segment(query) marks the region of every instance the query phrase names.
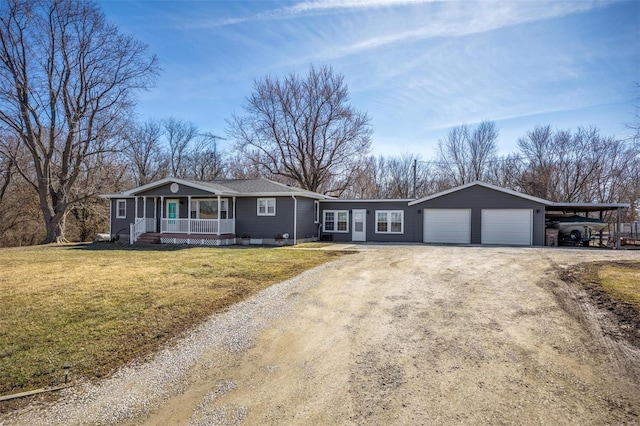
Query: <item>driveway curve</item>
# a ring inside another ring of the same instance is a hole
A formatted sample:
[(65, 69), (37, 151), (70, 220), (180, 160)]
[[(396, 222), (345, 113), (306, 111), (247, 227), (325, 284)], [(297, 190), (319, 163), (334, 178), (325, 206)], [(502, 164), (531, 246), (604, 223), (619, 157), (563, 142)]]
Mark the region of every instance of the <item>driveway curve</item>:
[(640, 411), (640, 354), (636, 348), (622, 347), (600, 334), (595, 313), (580, 301), (580, 290), (557, 280), (558, 270), (584, 261), (638, 259), (633, 252), (544, 248), (413, 246), (359, 246), (359, 252), (277, 285), (215, 317), (181, 341), (145, 364), (128, 367), (98, 386), (88, 384), (66, 392), (64, 399), (52, 406), (19, 412), (4, 420), (8, 424), (90, 423), (159, 424), (511, 424), (591, 424), (639, 422)]

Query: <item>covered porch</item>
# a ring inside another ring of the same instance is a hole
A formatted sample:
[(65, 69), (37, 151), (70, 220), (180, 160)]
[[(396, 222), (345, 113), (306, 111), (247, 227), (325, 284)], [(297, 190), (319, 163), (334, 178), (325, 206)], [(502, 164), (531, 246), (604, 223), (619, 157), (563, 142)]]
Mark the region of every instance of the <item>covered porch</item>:
[[(175, 235), (183, 235), (189, 242), (191, 235), (198, 236), (199, 240), (205, 238), (218, 239), (222, 236), (235, 238), (235, 213), (236, 201), (235, 197), (223, 197), (218, 195), (217, 197), (178, 196), (174, 197), (158, 196), (135, 196), (135, 220), (130, 226), (130, 244), (135, 243), (142, 234), (149, 233), (170, 234), (173, 241), (177, 241)], [(161, 242), (170, 241), (166, 238), (161, 238)]]

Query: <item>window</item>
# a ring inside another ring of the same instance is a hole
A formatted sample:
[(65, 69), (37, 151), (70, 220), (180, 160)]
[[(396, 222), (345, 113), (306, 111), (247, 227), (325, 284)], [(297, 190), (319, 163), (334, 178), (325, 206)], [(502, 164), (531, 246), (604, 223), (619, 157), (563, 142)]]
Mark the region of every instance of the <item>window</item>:
[(116, 217), (119, 218), (126, 218), (126, 200), (117, 200), (117, 213)]
[(404, 212), (400, 210), (398, 211), (376, 211), (376, 233), (395, 233), (400, 234), (404, 232)]
[[(193, 219), (218, 219), (218, 203), (217, 199), (200, 199), (196, 200), (192, 200), (190, 208), (190, 217)], [(220, 199), (220, 219), (227, 219), (228, 215), (228, 199)]]
[(319, 201), (315, 200), (317, 201), (314, 201), (314, 223), (319, 223), (320, 221), (320, 214)]
[(257, 198), (257, 216), (276, 216), (276, 198)]
[(323, 216), (324, 220), (323, 227), (325, 232), (348, 232), (348, 211), (332, 211), (325, 211)]

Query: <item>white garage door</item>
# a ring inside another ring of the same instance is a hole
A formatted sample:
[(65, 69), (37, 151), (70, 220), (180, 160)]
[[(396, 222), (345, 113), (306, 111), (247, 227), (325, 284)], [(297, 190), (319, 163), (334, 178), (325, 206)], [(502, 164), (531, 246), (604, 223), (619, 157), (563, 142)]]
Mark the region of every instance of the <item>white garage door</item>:
[(424, 209), (424, 242), (429, 243), (445, 243), (470, 244), (471, 213), (470, 209)]
[(481, 216), (481, 244), (532, 245), (532, 227), (533, 211), (530, 209), (483, 209)]

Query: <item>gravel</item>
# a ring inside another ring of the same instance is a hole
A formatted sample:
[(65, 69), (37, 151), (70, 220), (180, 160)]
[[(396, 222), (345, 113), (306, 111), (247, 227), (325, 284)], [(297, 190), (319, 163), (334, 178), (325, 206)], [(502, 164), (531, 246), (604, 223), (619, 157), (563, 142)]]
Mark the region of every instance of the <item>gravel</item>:
[[(61, 391), (61, 399), (49, 406), (33, 406), (15, 412), (0, 420), (0, 425), (99, 425), (116, 424), (142, 418), (169, 398), (183, 391), (187, 385), (187, 375), (200, 359), (209, 352), (222, 349), (232, 353), (244, 351), (252, 347), (259, 332), (275, 319), (287, 315), (291, 310), (291, 305), (302, 292), (317, 285), (325, 270), (336, 268), (336, 263), (344, 261), (339, 259), (307, 271), (291, 279), (269, 287), (250, 299), (234, 305), (224, 312), (213, 316), (174, 345), (161, 351), (151, 361), (141, 364), (125, 366), (109, 378), (97, 383), (82, 383)], [(193, 425), (208, 424), (237, 424), (247, 415), (247, 407), (237, 406), (208, 410), (207, 406), (217, 397), (235, 387), (234, 382), (223, 383), (202, 402), (191, 421)]]

